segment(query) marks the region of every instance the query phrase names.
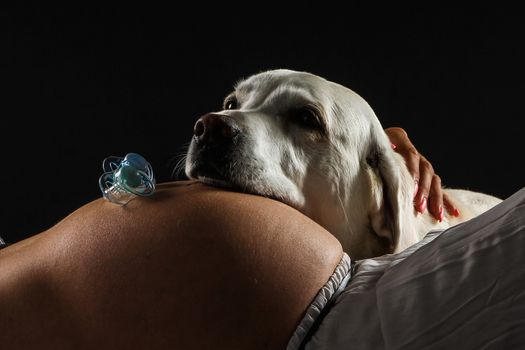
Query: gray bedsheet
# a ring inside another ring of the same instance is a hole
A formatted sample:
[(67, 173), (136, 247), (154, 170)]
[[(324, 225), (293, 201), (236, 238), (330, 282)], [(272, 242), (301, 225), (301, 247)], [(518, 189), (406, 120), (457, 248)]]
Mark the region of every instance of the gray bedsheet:
[(348, 285), (306, 346), (308, 350), (328, 349), (332, 350), (345, 349), (525, 349), (525, 187), (483, 215), (447, 230), (428, 234), (423, 241), (401, 253), (358, 262), (356, 272)]

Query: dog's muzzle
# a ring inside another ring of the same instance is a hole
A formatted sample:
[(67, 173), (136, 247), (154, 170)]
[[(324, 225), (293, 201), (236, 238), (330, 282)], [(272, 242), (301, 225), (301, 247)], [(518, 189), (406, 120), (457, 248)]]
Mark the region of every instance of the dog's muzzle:
[(215, 147), (228, 146), (228, 144), (232, 143), (239, 133), (240, 129), (233, 119), (224, 115), (210, 113), (200, 117), (194, 126), (194, 137), (197, 144), (201, 147)]
[(194, 136), (190, 146), (189, 153), (191, 156), (191, 166), (187, 169), (189, 177), (203, 179), (217, 183), (217, 180), (224, 185), (230, 182), (230, 166), (235, 148), (238, 145), (241, 133), (241, 128), (231, 117), (224, 115), (211, 113), (203, 116), (198, 119), (194, 126)]

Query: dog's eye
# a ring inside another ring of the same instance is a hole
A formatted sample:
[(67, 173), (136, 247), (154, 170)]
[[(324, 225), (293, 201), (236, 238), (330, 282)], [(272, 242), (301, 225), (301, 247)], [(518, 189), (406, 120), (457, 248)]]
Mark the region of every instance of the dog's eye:
[(305, 128), (310, 129), (316, 129), (320, 127), (319, 120), (315, 111), (308, 107), (304, 107), (295, 111), (294, 116), (294, 121), (299, 125)]
[(227, 110), (233, 110), (238, 108), (238, 103), (236, 99), (234, 98), (228, 98), (224, 103), (224, 109)]

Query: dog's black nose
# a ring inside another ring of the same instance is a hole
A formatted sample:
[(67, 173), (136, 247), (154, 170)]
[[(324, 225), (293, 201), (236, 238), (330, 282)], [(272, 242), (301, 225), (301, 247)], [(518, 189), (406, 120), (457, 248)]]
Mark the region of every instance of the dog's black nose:
[(212, 144), (219, 144), (233, 139), (240, 133), (240, 128), (232, 118), (224, 115), (210, 113), (199, 118), (194, 127), (194, 135), (199, 143)]

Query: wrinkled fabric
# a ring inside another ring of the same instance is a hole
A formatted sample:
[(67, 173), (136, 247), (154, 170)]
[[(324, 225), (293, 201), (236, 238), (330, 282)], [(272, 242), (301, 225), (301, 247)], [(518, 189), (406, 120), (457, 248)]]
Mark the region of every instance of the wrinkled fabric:
[(300, 349), (304, 342), (309, 337), (324, 313), (325, 308), (328, 308), (331, 304), (343, 290), (347, 283), (348, 283), (351, 271), (351, 260), (347, 254), (343, 252), (343, 257), (332, 275), (327, 282), (318, 293), (306, 312), (306, 313), (289, 342), (286, 350), (291, 350)]
[(488, 211), (473, 219), (444, 231), (430, 233), (419, 243), (400, 253), (357, 262), (354, 275), (306, 346), (307, 350), (331, 349), (525, 349), (525, 188)]

